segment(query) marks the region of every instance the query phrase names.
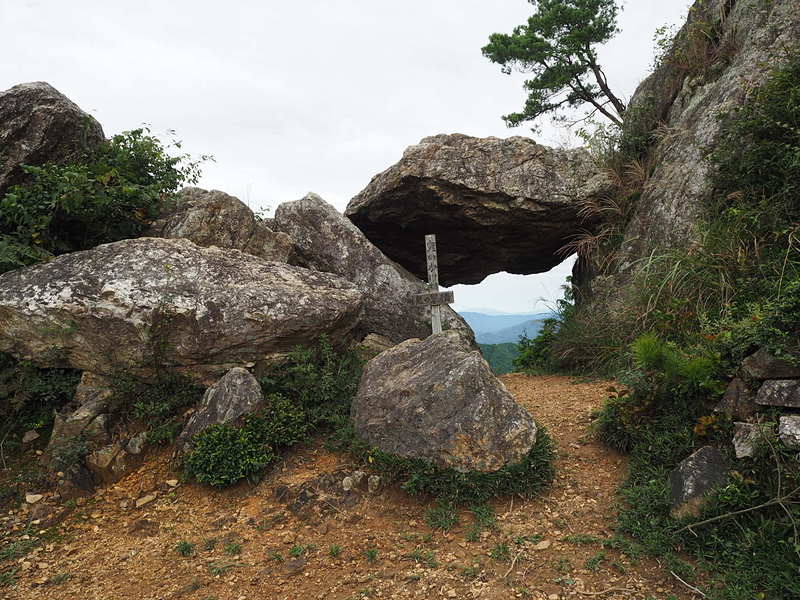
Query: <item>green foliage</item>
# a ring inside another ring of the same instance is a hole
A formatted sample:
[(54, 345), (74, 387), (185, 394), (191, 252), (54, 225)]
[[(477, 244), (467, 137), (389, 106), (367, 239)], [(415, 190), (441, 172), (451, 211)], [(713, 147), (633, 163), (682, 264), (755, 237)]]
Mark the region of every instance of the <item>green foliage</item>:
[(426, 460), (400, 458), (370, 447), (357, 439), (350, 427), (344, 427), (334, 436), (332, 448), (349, 451), (354, 458), (365, 463), (382, 474), (388, 480), (399, 481), (403, 489), (411, 495), (425, 495), (458, 505), (479, 505), (491, 498), (504, 495), (515, 495), (523, 497), (533, 497), (549, 485), (554, 477), (554, 445), (545, 428), (539, 427), (534, 446), (522, 461), (508, 465), (497, 471), (488, 473), (474, 472), (465, 473), (439, 467)]
[(597, 61), (596, 46), (609, 40), (618, 32), (617, 21), (618, 8), (614, 0), (530, 0), (536, 10), (524, 25), (517, 26), (511, 34), (491, 34), (489, 44), (482, 49), (483, 54), (493, 62), (502, 65), (504, 73), (509, 74), (516, 69), (532, 76), (523, 84), (528, 97), (522, 111), (502, 117), (509, 126), (516, 126), (524, 122), (533, 120), (546, 113), (557, 112), (563, 108), (576, 108), (587, 102), (613, 122), (620, 123), (626, 107), (610, 90), (605, 76)]
[(459, 523), (459, 516), (456, 508), (452, 503), (439, 498), (435, 507), (427, 510), (425, 514), (426, 523), (433, 529), (439, 529), (446, 532)]
[[(633, 345), (635, 370), (625, 375), (629, 385), (626, 393), (616, 392), (601, 411), (595, 424), (596, 431), (603, 441), (630, 454), (628, 479), (621, 489), (624, 507), (619, 517), (619, 531), (637, 539), (648, 553), (665, 558), (673, 571), (682, 568), (687, 580), (694, 576), (675, 555), (679, 549), (693, 553), (703, 568), (719, 575), (720, 583), (712, 597), (727, 600), (757, 597), (774, 598), (790, 597), (800, 591), (796, 578), (786, 575), (796, 569), (798, 557), (793, 522), (800, 518), (800, 506), (789, 502), (785, 511), (778, 505), (749, 510), (800, 486), (800, 466), (792, 452), (780, 444), (774, 433), (767, 436), (754, 457), (739, 462), (730, 483), (718, 491), (703, 515), (691, 521), (698, 523), (694, 531), (682, 530), (684, 524), (671, 518), (669, 474), (681, 461), (701, 445), (716, 444), (730, 451), (731, 430), (728, 424), (715, 417), (706, 416), (714, 399), (712, 369), (707, 358), (691, 358), (671, 344), (647, 334)], [(723, 520), (706, 524), (698, 522), (723, 514)], [(603, 546), (616, 548), (622, 541), (618, 540)]]
[(11, 188), (0, 201), (0, 273), (47, 259), (63, 253), (91, 248), (99, 244), (139, 236), (183, 184), (196, 182), (199, 176), (199, 162), (192, 162), (187, 155), (171, 156), (160, 141), (142, 128), (114, 136), (95, 149), (86, 151), (68, 164), (49, 164), (25, 167), (29, 177), (25, 183)]
[(329, 547), (329, 555), (333, 558), (337, 558), (341, 553), (341, 546), (337, 544), (334, 544)]
[(306, 413), (310, 429), (341, 426), (348, 419), (351, 400), (357, 390), (361, 371), (362, 363), (356, 352), (350, 351), (337, 353), (326, 336), (321, 336), (318, 344), (308, 348), (298, 348), (291, 352), (285, 361), (274, 368), (270, 374), (261, 380), (262, 387), (266, 395), (277, 393), (293, 400)]
[(511, 342), (498, 344), (479, 344), (480, 350), (484, 358), (489, 364), (495, 374), (498, 375), (509, 373), (514, 370), (514, 362), (518, 355), (518, 345)]
[(513, 361), (513, 369), (530, 374), (537, 374), (552, 371), (555, 367), (554, 361), (551, 354), (559, 323), (557, 318), (547, 318), (542, 323), (542, 327), (533, 339), (529, 338), (525, 335), (520, 336), (518, 346), (518, 355)]
[(189, 542), (185, 540), (181, 540), (175, 547), (175, 551), (182, 556), (186, 557), (191, 556), (194, 552), (195, 544)]
[(154, 381), (144, 381), (126, 373), (120, 373), (112, 378), (112, 404), (114, 412), (124, 418), (134, 420), (147, 427), (147, 441), (154, 444), (173, 442), (182, 427), (181, 413), (187, 408), (197, 403), (203, 395), (203, 389), (195, 385), (186, 377), (176, 373), (167, 371), (159, 371)]
[(40, 368), (28, 361), (19, 361), (8, 354), (0, 353), (0, 414), (4, 415), (3, 423), (0, 427), (0, 438), (7, 438), (3, 450), (12, 452), (20, 447), (17, 439), (10, 436), (11, 432), (19, 435), (28, 430), (38, 430), (46, 436), (47, 431), (52, 425), (54, 413), (73, 399), (80, 377), (80, 372), (72, 369), (48, 368)]
[(354, 351), (336, 352), (327, 337), (322, 336), (316, 346), (309, 348), (298, 348), (291, 352), (284, 362), (276, 366), (260, 382), (266, 397), (266, 407), (263, 411), (247, 416), (240, 425), (212, 426), (194, 437), (192, 450), (184, 460), (184, 473), (200, 482), (216, 486), (230, 485), (244, 478), (251, 478), (276, 459), (275, 451), (306, 442), (313, 431), (344, 426), (347, 422), (352, 397), (356, 391), (360, 375), (361, 363)]
[(494, 528), (496, 523), (496, 517), (492, 506), (488, 503), (482, 503), (471, 506), (470, 509), (474, 520), (467, 533), (467, 541), (478, 541), (482, 532)]
[(497, 543), (489, 552), (489, 556), (495, 560), (505, 562), (509, 561), (511, 557), (510, 551), (508, 545), (505, 543)]
[(371, 565), (377, 561), (378, 553), (378, 549), (368, 549), (364, 551), (364, 556)]
[(217, 487), (227, 486), (249, 477), (253, 477), (276, 458), (271, 448), (256, 429), (246, 426), (239, 428), (229, 425), (212, 425), (194, 437), (192, 443), (193, 450), (184, 459), (183, 467), (187, 476), (205, 484)]
[(236, 542), (227, 542), (224, 547), (224, 552), (229, 555), (239, 555), (241, 552), (241, 544)]

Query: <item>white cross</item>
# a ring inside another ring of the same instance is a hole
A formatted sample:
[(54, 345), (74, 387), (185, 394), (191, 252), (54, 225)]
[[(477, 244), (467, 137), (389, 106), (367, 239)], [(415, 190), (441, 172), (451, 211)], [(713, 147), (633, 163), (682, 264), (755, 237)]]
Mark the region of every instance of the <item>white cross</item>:
[(427, 260), (428, 282), (429, 293), (417, 295), (418, 303), (424, 305), (431, 307), (431, 321), (433, 334), (442, 333), (441, 311), (441, 307), (454, 302), (454, 295), (452, 291), (444, 292), (439, 292), (438, 269), (437, 259), (436, 238), (435, 234), (425, 235), (426, 256)]

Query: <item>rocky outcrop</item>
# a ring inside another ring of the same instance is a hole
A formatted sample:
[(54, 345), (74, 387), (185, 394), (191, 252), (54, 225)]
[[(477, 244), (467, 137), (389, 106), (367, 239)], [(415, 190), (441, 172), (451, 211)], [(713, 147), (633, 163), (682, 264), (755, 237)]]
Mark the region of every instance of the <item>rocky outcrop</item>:
[(212, 425), (233, 422), (264, 407), (265, 403), (263, 392), (258, 382), (252, 374), (243, 368), (234, 368), (229, 371), (216, 383), (206, 391), (199, 406), (186, 423), (177, 441), (179, 450), (189, 444), (194, 436)]
[(698, 516), (703, 510), (709, 493), (727, 482), (730, 465), (728, 460), (722, 452), (711, 446), (704, 446), (682, 461), (669, 477), (671, 492), (672, 509), (671, 513), (674, 518), (684, 518), (690, 516)]
[(102, 245), (94, 249), (60, 256), (51, 261), (0, 275), (0, 350), (47, 366), (64, 365), (101, 374), (127, 369), (146, 375), (156, 359), (161, 366), (183, 372), (197, 381), (213, 381), (230, 368), (263, 360), (286, 352), (298, 345), (309, 345), (324, 332), (336, 343), (341, 342), (355, 325), (360, 315), (362, 295), (353, 284), (333, 275), (262, 260), (239, 251), (202, 248), (186, 240), (141, 238)]
[[(625, 232), (618, 262), (623, 275), (620, 281), (607, 284), (612, 291), (625, 283), (624, 273), (653, 251), (667, 247), (687, 247), (699, 242), (700, 226), (713, 193), (712, 166), (707, 157), (720, 140), (722, 122), (720, 115), (743, 104), (770, 71), (787, 60), (790, 54), (786, 49), (794, 47), (800, 37), (800, 6), (795, 2), (775, 2), (766, 4), (757, 0), (709, 0), (695, 3), (689, 12), (689, 19), (676, 38), (675, 48), (655, 71), (640, 84), (627, 108), (625, 126), (633, 137), (642, 138), (658, 128), (658, 143), (650, 152), (655, 161)], [(591, 310), (604, 310), (598, 306)]]
[(478, 350), (474, 352), (456, 332), (444, 332), (422, 340), (408, 340), (380, 354), (366, 365), (351, 411), (351, 419), (357, 435), (371, 445), (396, 456), (425, 459), (439, 466), (463, 472), (473, 471), (490, 472), (523, 459), (535, 443), (537, 428), (531, 416), (517, 404), (501, 382), (495, 377)]
[[(293, 264), (338, 275), (354, 283), (364, 294), (363, 312), (355, 331), (360, 338), (370, 334), (380, 334), (396, 344), (406, 339), (427, 337), (431, 333), (430, 308), (418, 304), (415, 296), (428, 291), (427, 285), (387, 257), (366, 238), (364, 234), (332, 206), (315, 194), (309, 194), (301, 200), (281, 204), (275, 212), (274, 227), (287, 234), (294, 242)], [(464, 320), (452, 309), (446, 306), (443, 310), (443, 324), (445, 328), (461, 330), (470, 341), (473, 333)]]
[(286, 234), (272, 230), (238, 199), (218, 190), (207, 191), (193, 186), (181, 190), (173, 206), (169, 207), (151, 227), (148, 233), (151, 237), (180, 238), (187, 239), (202, 247), (215, 246), (225, 249), (236, 249), (270, 261), (288, 262), (292, 247), (291, 240)]
[(789, 415), (780, 417), (779, 422), (779, 438), (783, 444), (790, 448), (796, 449), (800, 449), (800, 415)]
[(105, 139), (102, 128), (97, 121), (47, 83), (35, 82), (17, 85), (0, 93), (0, 197), (11, 186), (22, 182), (26, 177), (21, 165), (39, 165), (49, 162), (61, 162), (84, 149), (95, 146)]
[(446, 286), (458, 283), (474, 284), (499, 271), (522, 274), (545, 272), (560, 263), (566, 256), (558, 251), (585, 228), (579, 213), (584, 203), (611, 190), (606, 179), (598, 171), (586, 150), (558, 150), (541, 146), (526, 138), (476, 138), (457, 134), (428, 137), (407, 149), (399, 162), (374, 178), (349, 204), (345, 213), (381, 251), (419, 277), (426, 278), (424, 234), (437, 234), (440, 280)]
[(781, 379), (800, 378), (800, 366), (791, 363), (785, 360), (777, 358), (764, 349), (761, 349), (744, 359), (742, 363), (742, 369), (746, 375), (753, 379)]
[(748, 385), (741, 379), (735, 377), (728, 385), (722, 399), (715, 408), (715, 412), (722, 413), (736, 420), (744, 421), (750, 418), (755, 412), (755, 395), (750, 389)]
[(55, 414), (53, 427), (48, 446), (42, 457), (42, 462), (57, 471), (63, 468), (61, 455), (75, 453), (72, 447), (78, 442), (97, 448), (110, 442), (109, 419), (108, 413), (112, 395), (109, 383), (102, 377), (88, 371), (83, 373), (74, 398), (70, 405)]
[(763, 406), (770, 406), (796, 408), (800, 409), (800, 380), (768, 380), (761, 386), (756, 397), (756, 404)]
[(737, 459), (754, 456), (757, 446), (767, 440), (770, 433), (770, 427), (764, 424), (755, 424), (739, 422), (735, 422), (733, 442), (735, 453)]

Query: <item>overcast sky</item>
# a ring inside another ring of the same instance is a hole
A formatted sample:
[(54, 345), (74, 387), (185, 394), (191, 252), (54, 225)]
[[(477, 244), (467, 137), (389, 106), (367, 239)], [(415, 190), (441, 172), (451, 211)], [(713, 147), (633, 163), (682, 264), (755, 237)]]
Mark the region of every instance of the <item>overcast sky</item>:
[[(507, 32), (527, 18), (533, 7), (524, 0), (234, 0), (227, 2), (200, 0), (0, 0), (0, 57), (0, 90), (25, 81), (47, 81), (101, 121), (107, 135), (149, 124), (158, 135), (173, 128), (190, 154), (213, 154), (217, 162), (205, 164), (201, 187), (220, 189), (243, 199), (254, 210), (271, 208), (313, 190), (340, 209), (378, 173), (397, 161), (406, 147), (431, 134), (456, 132), (479, 136), (532, 135), (528, 128), (507, 129), (499, 116), (522, 108), (521, 76), (505, 76), (479, 52), (493, 31)], [(620, 18), (621, 34), (601, 50), (601, 59), (613, 88), (628, 98), (651, 66), (653, 33), (658, 26), (683, 21), (689, 0), (630, 0)], [(478, 286), (456, 286), (456, 309), (487, 308), (510, 312), (532, 312), (539, 298), (554, 301), (571, 265), (565, 264), (547, 274), (528, 276), (493, 275)], [(537, 141), (553, 146), (568, 142), (569, 134), (545, 123)]]

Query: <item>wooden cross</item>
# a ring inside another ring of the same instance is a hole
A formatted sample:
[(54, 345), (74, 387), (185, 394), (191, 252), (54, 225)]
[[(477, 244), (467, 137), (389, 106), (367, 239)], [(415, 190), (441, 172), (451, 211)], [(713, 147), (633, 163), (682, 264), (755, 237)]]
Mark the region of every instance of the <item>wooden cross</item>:
[(454, 294), (452, 291), (444, 292), (439, 292), (438, 269), (436, 243), (436, 236), (432, 234), (425, 236), (429, 292), (424, 294), (417, 295), (418, 304), (429, 306), (431, 307), (431, 318), (432, 330), (434, 334), (442, 333), (441, 311), (441, 307), (454, 302)]

